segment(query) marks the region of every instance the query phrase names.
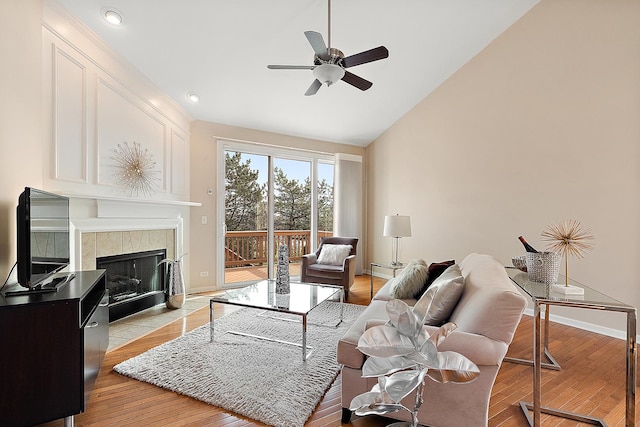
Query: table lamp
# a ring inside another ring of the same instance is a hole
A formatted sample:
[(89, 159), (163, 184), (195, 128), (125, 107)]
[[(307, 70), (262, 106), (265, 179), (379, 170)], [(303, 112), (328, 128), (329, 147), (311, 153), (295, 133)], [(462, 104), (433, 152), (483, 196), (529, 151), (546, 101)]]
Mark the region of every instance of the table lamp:
[(397, 215), (389, 215), (385, 216), (383, 235), (387, 237), (393, 237), (392, 246), (392, 253), (393, 259), (391, 263), (392, 266), (403, 265), (398, 260), (398, 252), (399, 238), (404, 237), (411, 237), (411, 232), (410, 217), (405, 215)]

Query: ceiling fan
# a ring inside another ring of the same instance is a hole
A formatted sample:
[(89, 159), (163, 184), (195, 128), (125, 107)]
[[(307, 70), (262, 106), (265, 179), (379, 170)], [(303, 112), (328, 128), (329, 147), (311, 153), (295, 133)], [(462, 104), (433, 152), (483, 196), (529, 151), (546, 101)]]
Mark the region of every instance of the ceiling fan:
[(315, 95), (323, 83), (330, 86), (339, 80), (343, 81), (363, 91), (369, 89), (373, 83), (346, 70), (348, 68), (386, 58), (390, 55), (386, 47), (381, 46), (346, 57), (340, 50), (331, 47), (331, 0), (328, 0), (328, 48), (320, 32), (308, 31), (304, 33), (315, 53), (313, 63), (315, 65), (267, 65), (268, 69), (312, 70), (315, 79), (306, 92), (305, 96)]

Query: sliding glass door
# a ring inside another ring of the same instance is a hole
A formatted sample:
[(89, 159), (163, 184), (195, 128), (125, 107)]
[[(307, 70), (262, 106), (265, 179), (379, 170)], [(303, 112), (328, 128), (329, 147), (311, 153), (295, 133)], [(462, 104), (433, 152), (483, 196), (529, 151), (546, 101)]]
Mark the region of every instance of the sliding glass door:
[(218, 202), (225, 209), (218, 209), (223, 237), (219, 243), (219, 271), (224, 271), (223, 282), (225, 287), (233, 287), (275, 276), (278, 246), (285, 245), (289, 248), (289, 276), (294, 280), (300, 277), (300, 265), (302, 256), (315, 250), (320, 238), (331, 234), (333, 227), (333, 164), (332, 157), (288, 150), (280, 152), (276, 149), (259, 145), (228, 142), (219, 142), (219, 153), (224, 159), (224, 189), (219, 188)]
[[(299, 160), (285, 159), (275, 157), (272, 159), (274, 164), (273, 213), (274, 249), (283, 245), (288, 247), (289, 257), (289, 277), (300, 277), (301, 257), (311, 251), (311, 162)], [(272, 271), (276, 271), (277, 257), (273, 258)]]
[(268, 156), (228, 151), (224, 152), (225, 161), (224, 222), (225, 235), (223, 252), (225, 274), (224, 283), (238, 282), (248, 282), (267, 278), (268, 246), (268, 169), (269, 160)]

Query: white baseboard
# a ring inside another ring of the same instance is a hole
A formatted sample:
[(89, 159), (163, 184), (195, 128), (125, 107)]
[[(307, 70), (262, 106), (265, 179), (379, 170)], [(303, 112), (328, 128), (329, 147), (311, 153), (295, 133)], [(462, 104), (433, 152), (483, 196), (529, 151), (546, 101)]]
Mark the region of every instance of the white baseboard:
[[(618, 339), (627, 340), (627, 335), (626, 331), (605, 327), (595, 324), (557, 315), (551, 314), (550, 321), (565, 325), (574, 327)], [(533, 316), (533, 308), (525, 308), (524, 314), (531, 316)], [(636, 343), (637, 341), (640, 336), (636, 336)]]

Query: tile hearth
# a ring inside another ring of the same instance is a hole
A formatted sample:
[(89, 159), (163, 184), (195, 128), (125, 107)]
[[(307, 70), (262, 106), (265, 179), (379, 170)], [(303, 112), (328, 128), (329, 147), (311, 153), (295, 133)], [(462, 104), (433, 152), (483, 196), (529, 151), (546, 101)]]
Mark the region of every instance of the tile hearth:
[(203, 307), (208, 307), (210, 296), (199, 294), (188, 296), (182, 308), (178, 309), (170, 309), (166, 308), (165, 304), (160, 304), (150, 308), (118, 320), (109, 324), (109, 346), (107, 351), (113, 350), (150, 333), (174, 321), (185, 318), (186, 316)]

